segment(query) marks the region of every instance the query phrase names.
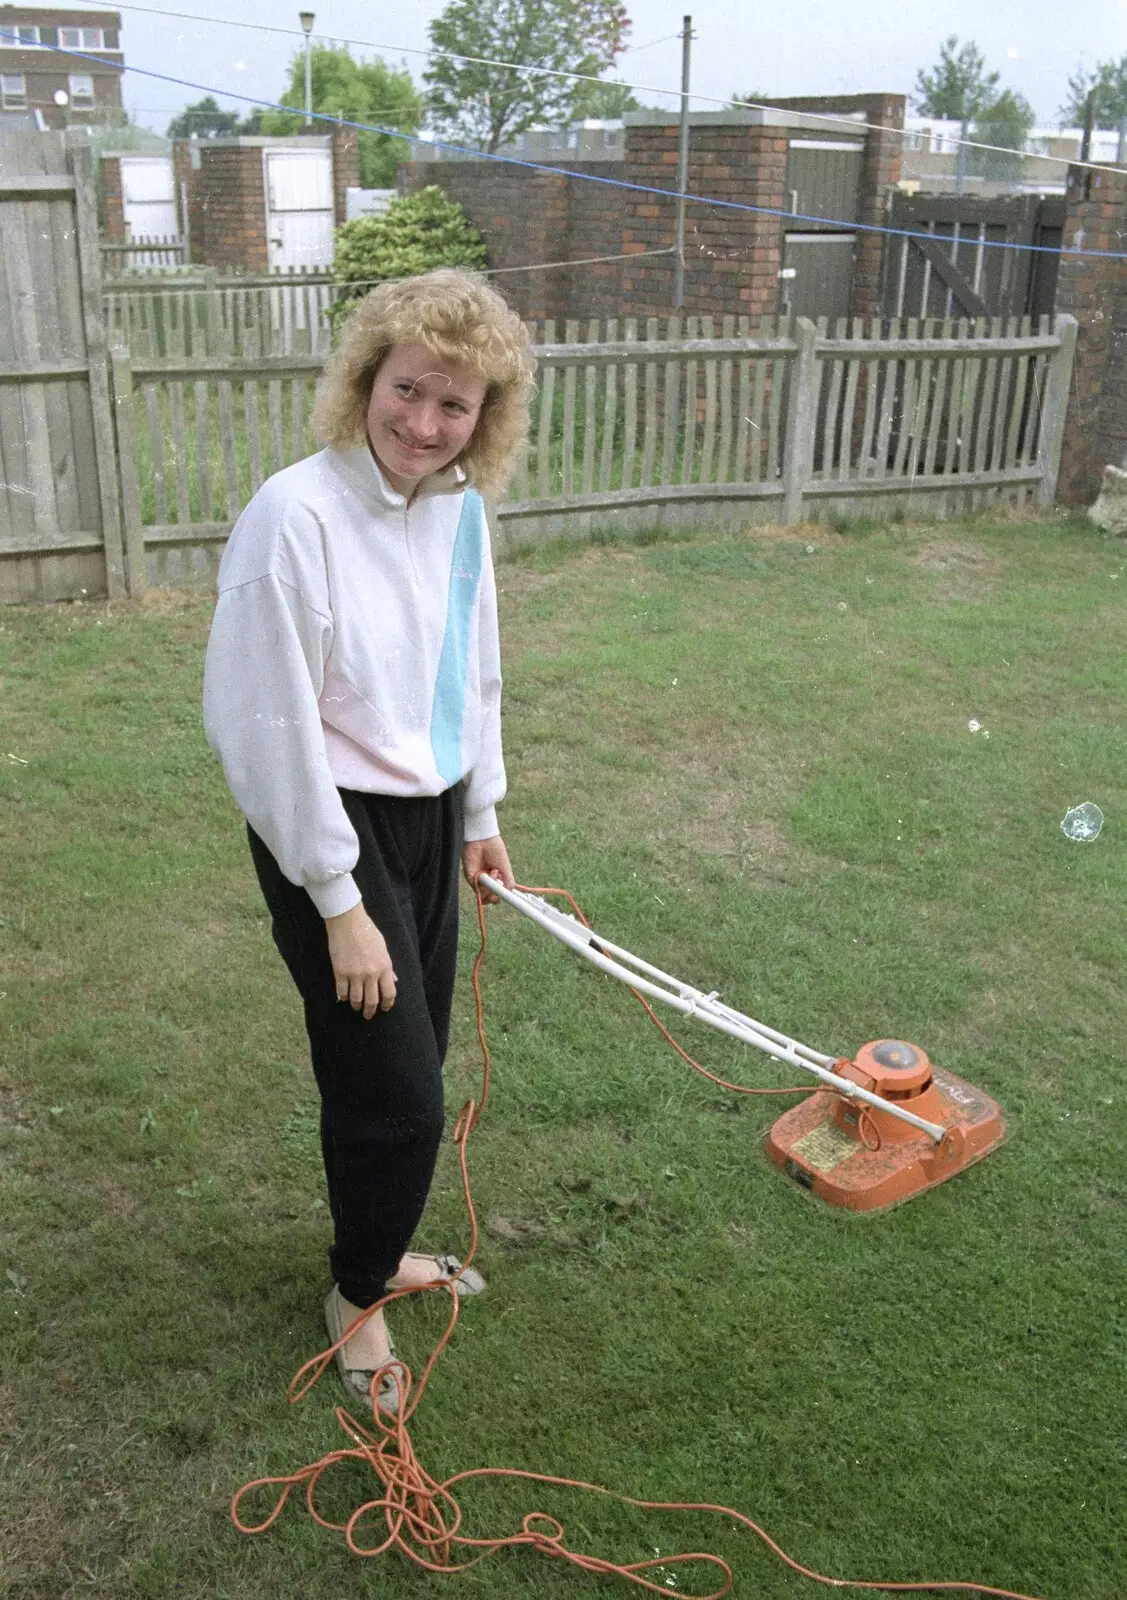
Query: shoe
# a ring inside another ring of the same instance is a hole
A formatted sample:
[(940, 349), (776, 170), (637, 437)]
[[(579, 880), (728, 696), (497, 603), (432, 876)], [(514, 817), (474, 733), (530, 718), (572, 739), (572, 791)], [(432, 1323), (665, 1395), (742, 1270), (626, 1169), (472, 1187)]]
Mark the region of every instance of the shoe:
[[(408, 1252), (406, 1259), (426, 1264), (433, 1272), (434, 1282), (446, 1283), (457, 1278), (457, 1293), (460, 1299), (481, 1293), (486, 1287), (486, 1282), (481, 1274), (471, 1267), (463, 1268), (459, 1259), (451, 1254), (433, 1256)], [(397, 1277), (387, 1280), (387, 1288), (395, 1289), (409, 1286)]]
[[(351, 1396), (360, 1396), (370, 1403), (372, 1394), (372, 1382), (376, 1369), (353, 1368), (348, 1365), (345, 1356), (345, 1348), (342, 1344), (333, 1354), (337, 1369), (343, 1383)], [(386, 1369), (380, 1376), (376, 1401), (379, 1411), (394, 1418), (399, 1413), (401, 1388), (398, 1372)], [(345, 1320), (339, 1288), (335, 1283), (325, 1302), (324, 1311), (326, 1326), (332, 1344), (337, 1344), (349, 1324)], [(397, 1360), (397, 1352), (388, 1331), (390, 1359)]]

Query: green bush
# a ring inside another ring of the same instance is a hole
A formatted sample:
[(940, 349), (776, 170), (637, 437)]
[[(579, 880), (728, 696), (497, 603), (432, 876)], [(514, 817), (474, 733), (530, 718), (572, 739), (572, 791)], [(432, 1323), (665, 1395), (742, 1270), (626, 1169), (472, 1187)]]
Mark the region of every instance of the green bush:
[(462, 266), (480, 270), (486, 263), (486, 251), (480, 234), (467, 218), (461, 205), (449, 199), (437, 185), (428, 186), (413, 194), (394, 199), (383, 216), (355, 218), (335, 230), (334, 274), (338, 282), (357, 285), (352, 292), (345, 291), (329, 313), (337, 327), (372, 281), (405, 278), (441, 266)]

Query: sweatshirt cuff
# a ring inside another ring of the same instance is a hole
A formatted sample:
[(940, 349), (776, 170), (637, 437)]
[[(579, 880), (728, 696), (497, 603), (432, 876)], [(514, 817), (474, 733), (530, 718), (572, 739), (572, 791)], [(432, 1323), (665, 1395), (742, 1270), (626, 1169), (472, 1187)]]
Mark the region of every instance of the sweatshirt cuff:
[(305, 885), (306, 890), (323, 919), (344, 914), (361, 901), (361, 895), (351, 874), (342, 874), (329, 880)]
[(490, 806), (480, 810), (466, 811), (464, 815), (464, 838), (467, 843), (497, 836), (500, 831), (495, 807)]

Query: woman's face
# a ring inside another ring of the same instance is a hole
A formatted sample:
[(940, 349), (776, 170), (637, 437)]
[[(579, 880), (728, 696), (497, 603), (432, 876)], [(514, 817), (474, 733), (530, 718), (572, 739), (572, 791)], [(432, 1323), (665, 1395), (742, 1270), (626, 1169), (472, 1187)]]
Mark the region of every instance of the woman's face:
[(394, 345), (387, 353), (375, 377), (367, 413), (367, 435), (374, 457), (392, 487), (409, 498), (422, 478), (452, 463), (470, 441), (479, 418), (487, 387), (485, 379), (470, 369), (441, 361), (422, 345)]

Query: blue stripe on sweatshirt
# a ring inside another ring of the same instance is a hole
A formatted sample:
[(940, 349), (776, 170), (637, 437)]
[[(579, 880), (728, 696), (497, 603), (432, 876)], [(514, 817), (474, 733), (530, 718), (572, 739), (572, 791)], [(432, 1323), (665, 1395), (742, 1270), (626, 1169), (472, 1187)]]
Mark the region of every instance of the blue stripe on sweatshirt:
[(470, 625), (480, 580), (484, 545), (484, 512), (481, 497), (475, 490), (466, 488), (451, 563), (446, 625), (435, 687), (430, 730), (433, 755), (438, 773), (451, 785), (463, 777), (462, 751)]

